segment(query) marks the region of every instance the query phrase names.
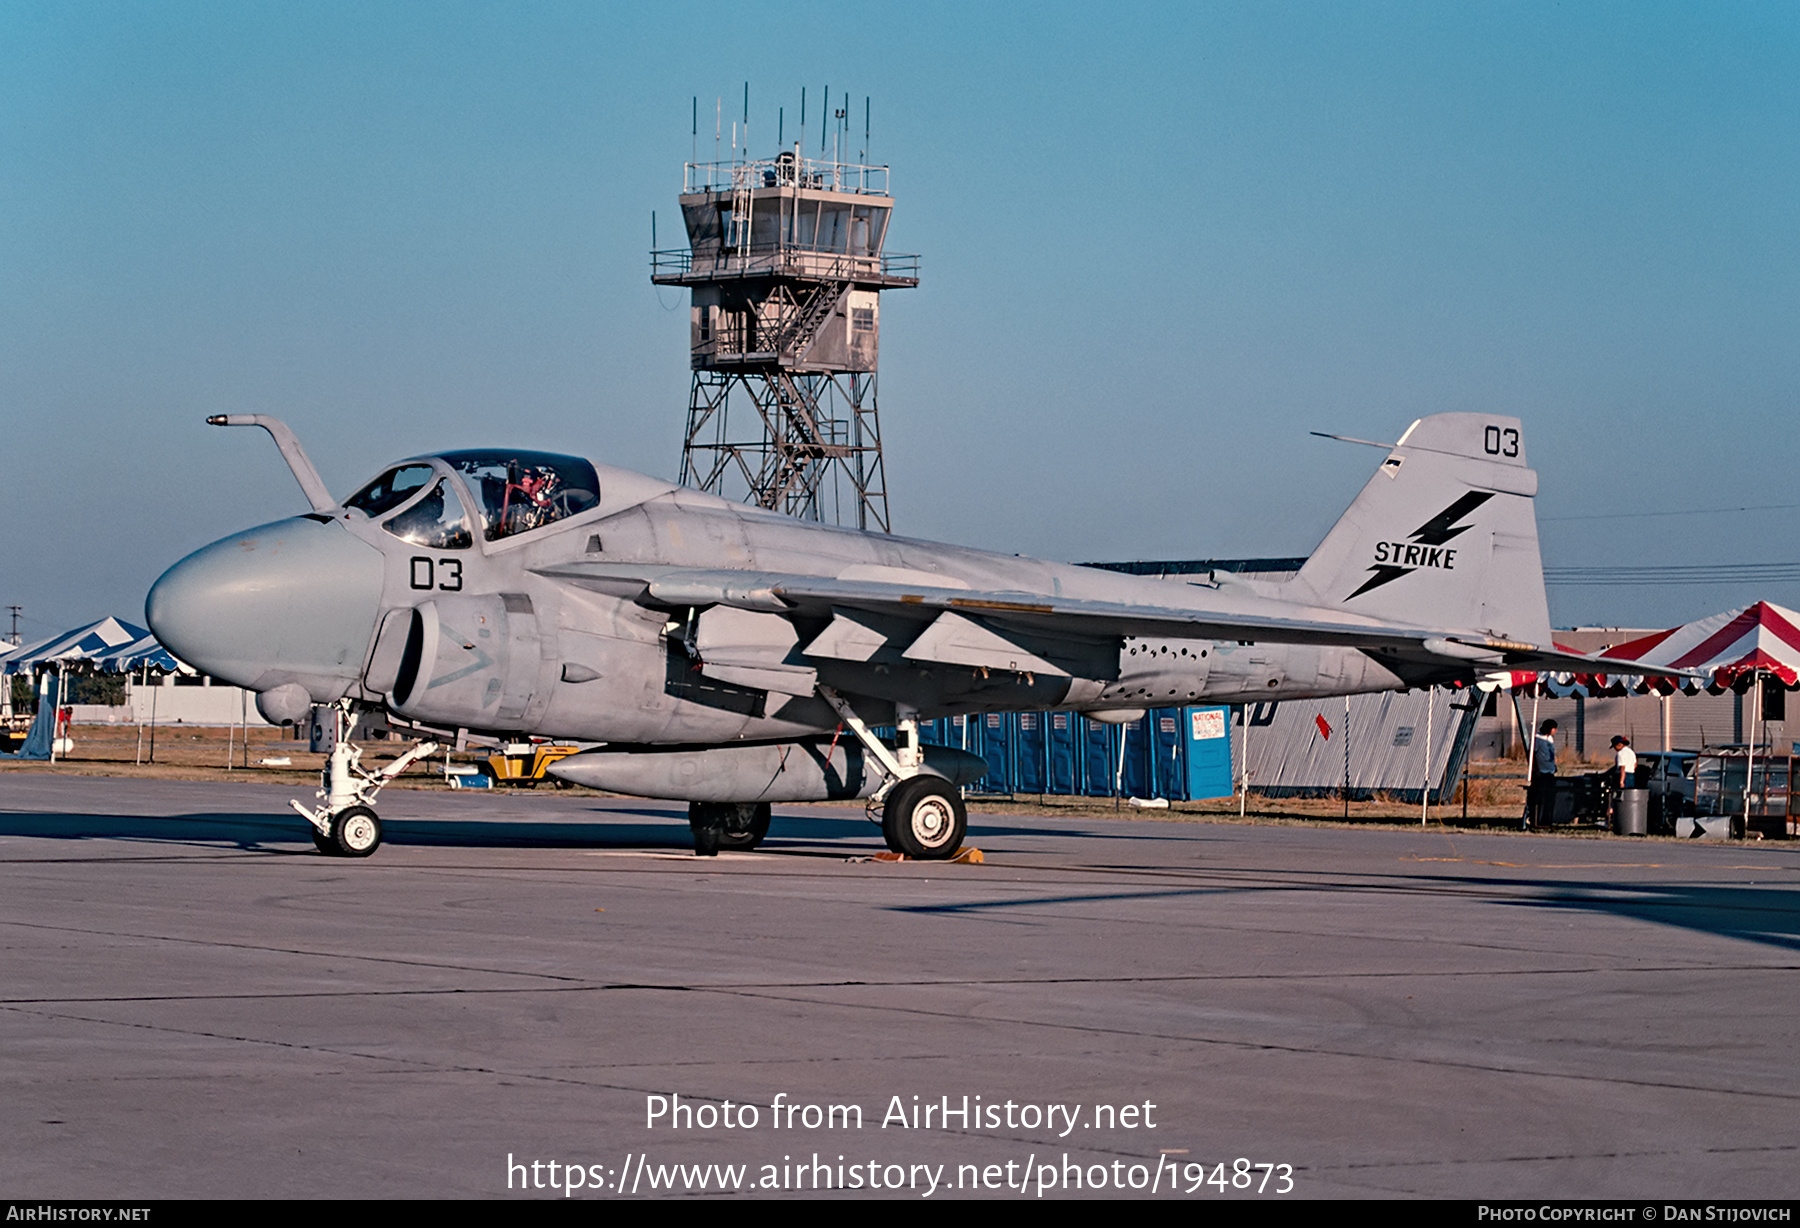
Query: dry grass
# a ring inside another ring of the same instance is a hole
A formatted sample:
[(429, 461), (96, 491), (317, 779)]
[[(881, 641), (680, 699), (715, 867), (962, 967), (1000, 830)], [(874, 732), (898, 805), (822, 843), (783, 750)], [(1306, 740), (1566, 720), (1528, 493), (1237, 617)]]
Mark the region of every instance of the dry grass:
[[(286, 731), (265, 727), (246, 730), (247, 745), (235, 729), (174, 725), (157, 727), (153, 744), (148, 732), (129, 725), (77, 725), (70, 730), (73, 749), (55, 763), (0, 761), (0, 771), (51, 771), (63, 774), (194, 780), (230, 779), (317, 786), (326, 756), (308, 752), (306, 743), (285, 736)], [(442, 787), (442, 755), (409, 768), (395, 786), (422, 788)], [(363, 767), (371, 770), (391, 761), (411, 744), (401, 742), (364, 743)], [(267, 766), (261, 760), (286, 757), (291, 762), (285, 766)], [(476, 762), (484, 753), (452, 756), (458, 762)]]

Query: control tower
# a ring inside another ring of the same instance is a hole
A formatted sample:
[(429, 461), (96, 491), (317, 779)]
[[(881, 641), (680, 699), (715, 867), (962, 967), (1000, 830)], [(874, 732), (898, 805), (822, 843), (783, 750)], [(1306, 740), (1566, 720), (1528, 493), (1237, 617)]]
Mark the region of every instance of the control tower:
[(689, 247), (652, 253), (653, 283), (691, 288), (691, 366), (694, 371), (680, 482), (799, 517), (890, 531), (876, 395), (881, 290), (917, 286), (918, 258), (883, 253), (892, 204), (886, 168), (803, 158), (797, 145), (772, 159), (686, 164), (681, 204)]

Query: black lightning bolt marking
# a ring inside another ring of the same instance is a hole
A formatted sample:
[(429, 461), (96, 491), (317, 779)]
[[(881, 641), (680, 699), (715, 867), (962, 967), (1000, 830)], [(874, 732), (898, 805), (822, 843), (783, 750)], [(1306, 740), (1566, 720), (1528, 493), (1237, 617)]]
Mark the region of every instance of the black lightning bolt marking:
[[(1462, 496), (1412, 533), (1410, 539), (1424, 547), (1441, 546), (1467, 531), (1472, 525), (1456, 523), (1480, 507), (1493, 496), (1493, 492), (1472, 491)], [(1371, 575), (1357, 590), (1346, 597), (1346, 601), (1387, 584), (1418, 569), (1413, 567), (1377, 563), (1369, 569)]]
[(1465, 517), (1493, 497), (1493, 492), (1473, 491), (1463, 496), (1412, 533), (1412, 539), (1420, 544), (1433, 546), (1442, 545), (1466, 531), (1471, 525), (1456, 526), (1455, 522)]
[(1389, 565), (1377, 565), (1369, 569), (1375, 574), (1345, 600), (1348, 600), (1386, 584), (1416, 569)]

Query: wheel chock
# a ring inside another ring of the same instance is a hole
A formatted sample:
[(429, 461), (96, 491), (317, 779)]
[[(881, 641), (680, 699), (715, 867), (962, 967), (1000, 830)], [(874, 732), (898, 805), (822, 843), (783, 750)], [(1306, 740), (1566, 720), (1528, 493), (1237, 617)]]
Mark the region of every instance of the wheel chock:
[[(944, 860), (944, 864), (956, 863), (967, 864), (984, 864), (985, 858), (980, 849), (965, 845), (953, 856)], [(898, 862), (918, 861), (923, 859), (912, 858), (900, 853), (885, 850), (863, 858), (851, 858), (855, 861)]]

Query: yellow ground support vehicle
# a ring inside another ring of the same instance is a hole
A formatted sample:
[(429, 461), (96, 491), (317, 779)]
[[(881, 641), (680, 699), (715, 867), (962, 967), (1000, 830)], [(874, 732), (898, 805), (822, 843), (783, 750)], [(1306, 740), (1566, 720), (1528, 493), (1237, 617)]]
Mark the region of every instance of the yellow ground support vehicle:
[[(550, 764), (579, 750), (578, 746), (547, 743), (511, 743), (487, 759), (485, 768), (497, 785), (514, 785), (533, 788), (537, 782), (546, 778), (546, 770)], [(564, 782), (557, 780), (556, 785), (564, 788)]]

